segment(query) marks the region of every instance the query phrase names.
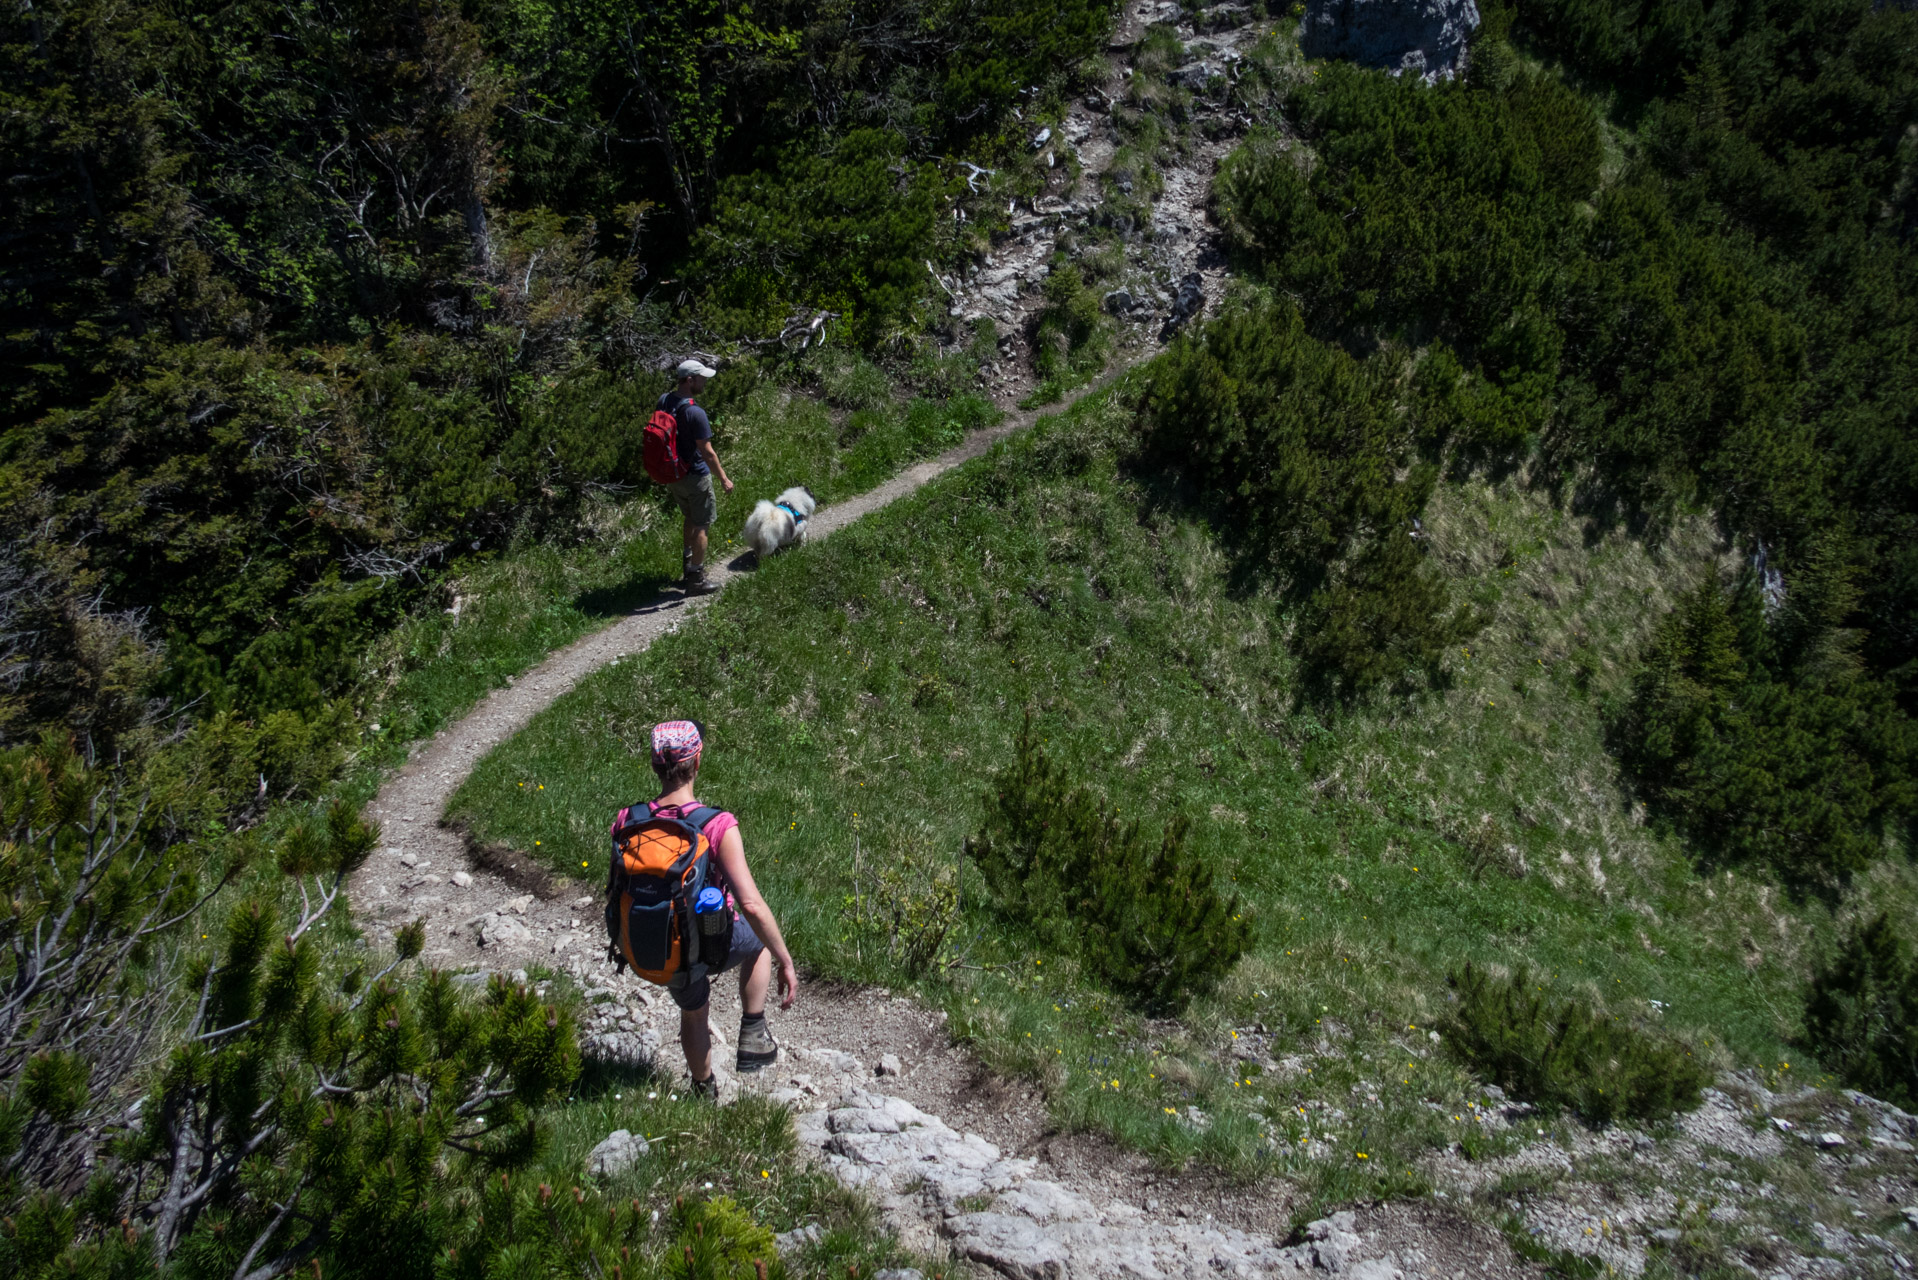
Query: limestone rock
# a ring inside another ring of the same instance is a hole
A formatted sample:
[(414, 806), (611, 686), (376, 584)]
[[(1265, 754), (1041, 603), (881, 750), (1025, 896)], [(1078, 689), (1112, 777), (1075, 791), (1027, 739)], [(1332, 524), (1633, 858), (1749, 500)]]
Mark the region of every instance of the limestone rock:
[(1180, 282), (1173, 302), (1171, 315), (1167, 319), (1160, 335), (1160, 341), (1168, 341), (1189, 320), (1203, 310), (1206, 301), (1203, 286), (1203, 279), (1199, 273), (1194, 272), (1186, 275)]
[(1368, 1259), (1357, 1263), (1347, 1272), (1348, 1280), (1400, 1280), (1402, 1274), (1399, 1269), (1381, 1259)]
[(832, 1049), (813, 1050), (812, 1059), (830, 1071), (848, 1075), (863, 1075), (863, 1068), (859, 1060), (849, 1053)]
[[(1366, 1257), (1353, 1212), (1342, 1212), (1308, 1224), (1303, 1242), (1293, 1247), (1213, 1222), (1170, 1216), (1154, 1202), (1144, 1211), (1127, 1202), (1102, 1203), (1074, 1187), (1035, 1177), (1036, 1161), (1008, 1156), (979, 1136), (958, 1131), (907, 1101), (849, 1082), (825, 1109), (798, 1110), (792, 1119), (800, 1147), (813, 1153), (839, 1183), (871, 1195), (889, 1225), (920, 1252), (940, 1253), (939, 1235), (951, 1252), (1014, 1280), (1301, 1280), (1313, 1275), (1337, 1275), (1357, 1280), (1403, 1280), (1391, 1258)], [(784, 1075), (780, 1092), (795, 1105), (817, 1107), (793, 1075)], [(799, 1050), (810, 1066), (820, 1067), (830, 1051)], [(782, 1235), (782, 1253), (799, 1246)]]
[(1074, 1270), (1062, 1240), (1029, 1219), (998, 1213), (973, 1213), (954, 1218), (946, 1224), (961, 1255), (985, 1265), (1014, 1280), (1064, 1280)]
[(1208, 63), (1202, 60), (1190, 63), (1168, 72), (1165, 77), (1170, 84), (1196, 91), (1205, 89), (1212, 77), (1219, 73)]
[(824, 1233), (817, 1223), (809, 1223), (790, 1231), (775, 1234), (775, 1249), (783, 1255), (798, 1251), (820, 1240)]
[(586, 1160), (586, 1173), (601, 1177), (614, 1177), (628, 1170), (650, 1151), (646, 1138), (621, 1129), (613, 1132), (590, 1152)]
[(1344, 59), (1393, 72), (1415, 74), (1429, 81), (1451, 78), (1463, 69), (1468, 41), (1481, 22), (1475, 0), (1309, 0), (1299, 33), (1301, 49), (1310, 57)]
[(879, 1076), (899, 1076), (903, 1074), (904, 1068), (902, 1063), (898, 1056), (894, 1054), (888, 1053), (881, 1056), (874, 1072)]
[(662, 1042), (660, 1033), (656, 1028), (647, 1027), (634, 1030), (605, 1030), (582, 1038), (581, 1047), (585, 1055), (610, 1064), (628, 1067), (641, 1067), (650, 1065)]
[(462, 889), (471, 887), (473, 883), (473, 878), (470, 873), (463, 871), (455, 871), (450, 878), (452, 883)]
[(488, 949), (519, 947), (529, 944), (532, 940), (532, 932), (510, 916), (491, 914), (482, 918), (479, 928), (479, 944)]

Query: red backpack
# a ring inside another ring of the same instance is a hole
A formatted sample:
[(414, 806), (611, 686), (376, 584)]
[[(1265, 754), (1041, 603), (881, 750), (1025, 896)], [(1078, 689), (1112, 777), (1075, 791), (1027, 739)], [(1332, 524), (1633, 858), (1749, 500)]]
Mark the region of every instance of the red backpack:
[[(643, 429), (643, 464), (649, 477), (658, 484), (673, 484), (690, 473), (690, 466), (680, 458), (677, 445), (679, 422), (676, 410), (656, 409)], [(693, 398), (689, 397), (680, 402), (680, 408), (694, 404)]]

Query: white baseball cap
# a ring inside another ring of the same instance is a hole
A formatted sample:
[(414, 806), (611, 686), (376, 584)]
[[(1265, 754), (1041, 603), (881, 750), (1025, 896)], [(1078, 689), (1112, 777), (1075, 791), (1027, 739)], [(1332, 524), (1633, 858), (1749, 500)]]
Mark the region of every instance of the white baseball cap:
[(676, 376), (682, 379), (695, 376), (709, 378), (716, 376), (716, 370), (707, 366), (696, 359), (690, 358), (681, 362), (676, 368)]

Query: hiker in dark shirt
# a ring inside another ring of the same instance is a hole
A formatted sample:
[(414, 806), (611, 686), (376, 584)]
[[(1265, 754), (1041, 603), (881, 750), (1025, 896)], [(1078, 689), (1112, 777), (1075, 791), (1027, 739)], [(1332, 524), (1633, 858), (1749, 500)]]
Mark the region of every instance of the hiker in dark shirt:
[(682, 587), (689, 593), (701, 593), (713, 589), (706, 579), (705, 568), (710, 526), (717, 520), (717, 503), (712, 481), (715, 474), (728, 494), (735, 487), (725, 472), (712, 443), (712, 428), (707, 413), (692, 400), (717, 371), (692, 358), (678, 364), (676, 387), (661, 396), (656, 407), (674, 415), (678, 423), (677, 453), (690, 468), (687, 474), (668, 488), (684, 516), (684, 550)]

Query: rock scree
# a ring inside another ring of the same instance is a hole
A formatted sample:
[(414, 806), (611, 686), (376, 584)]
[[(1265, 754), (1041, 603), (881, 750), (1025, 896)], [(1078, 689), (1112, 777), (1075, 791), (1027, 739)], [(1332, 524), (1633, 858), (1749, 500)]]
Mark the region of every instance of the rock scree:
[(1343, 59), (1401, 74), (1415, 74), (1428, 82), (1450, 78), (1464, 69), (1468, 41), (1481, 22), (1475, 0), (1309, 0), (1299, 31), (1300, 49), (1310, 57)]

